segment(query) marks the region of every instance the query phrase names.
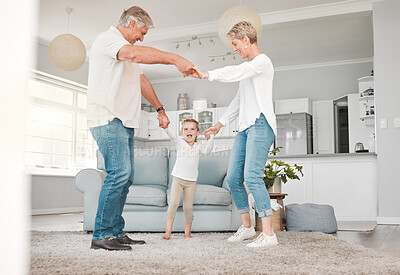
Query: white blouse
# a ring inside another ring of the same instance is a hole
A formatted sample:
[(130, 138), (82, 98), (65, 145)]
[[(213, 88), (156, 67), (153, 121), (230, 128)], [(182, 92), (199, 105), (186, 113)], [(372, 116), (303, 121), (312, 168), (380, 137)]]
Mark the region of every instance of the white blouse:
[(222, 116), (219, 121), (223, 126), (227, 125), (239, 116), (239, 131), (242, 131), (253, 125), (262, 112), (276, 135), (276, 118), (273, 108), (272, 91), (274, 71), (272, 63), (269, 57), (264, 54), (260, 54), (252, 60), (235, 66), (229, 66), (214, 70), (208, 72), (210, 81), (217, 80), (223, 82), (234, 82), (239, 81), (239, 88), (237, 94), (230, 104), (225, 112)]
[(177, 152), (177, 156), (175, 164), (173, 169), (171, 175), (178, 178), (190, 181), (197, 181), (198, 175), (198, 166), (199, 162), (200, 154), (208, 154), (212, 151), (214, 138), (214, 135), (211, 135), (210, 139), (204, 144), (197, 142), (192, 146), (187, 143), (182, 136), (177, 137), (169, 128), (166, 128), (165, 131), (175, 146)]

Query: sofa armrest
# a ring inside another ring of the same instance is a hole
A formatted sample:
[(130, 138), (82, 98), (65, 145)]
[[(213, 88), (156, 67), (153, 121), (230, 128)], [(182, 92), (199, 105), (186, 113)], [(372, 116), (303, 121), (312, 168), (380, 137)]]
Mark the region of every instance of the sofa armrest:
[(227, 176), (226, 174), (223, 181), (222, 188), (223, 188), (229, 191), (230, 193), (230, 188), (228, 183), (227, 180)]
[(101, 189), (104, 182), (105, 177), (107, 173), (103, 171), (90, 168), (87, 168), (77, 173), (75, 177), (74, 182), (76, 189), (83, 193), (90, 192), (92, 192), (99, 193)]

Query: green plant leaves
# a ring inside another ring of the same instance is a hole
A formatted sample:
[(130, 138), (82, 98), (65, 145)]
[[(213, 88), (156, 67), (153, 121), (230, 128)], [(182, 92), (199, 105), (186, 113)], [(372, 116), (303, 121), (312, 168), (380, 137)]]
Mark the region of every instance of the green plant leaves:
[(275, 178), (280, 177), (283, 183), (287, 183), (288, 179), (297, 180), (301, 180), (297, 173), (300, 173), (302, 177), (304, 175), (302, 171), (303, 167), (296, 164), (292, 166), (288, 164), (281, 160), (275, 160), (274, 157), (283, 147), (279, 146), (269, 152), (269, 155), (273, 156), (271, 160), (266, 164), (264, 172), (264, 178), (263, 178), (266, 188), (272, 187), (274, 183)]

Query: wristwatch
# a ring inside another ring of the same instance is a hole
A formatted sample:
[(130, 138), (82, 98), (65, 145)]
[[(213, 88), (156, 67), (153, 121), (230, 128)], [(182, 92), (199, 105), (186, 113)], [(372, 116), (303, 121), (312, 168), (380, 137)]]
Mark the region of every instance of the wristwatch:
[(166, 109), (162, 106), (157, 109), (155, 110), (158, 112), (162, 110), (164, 110)]

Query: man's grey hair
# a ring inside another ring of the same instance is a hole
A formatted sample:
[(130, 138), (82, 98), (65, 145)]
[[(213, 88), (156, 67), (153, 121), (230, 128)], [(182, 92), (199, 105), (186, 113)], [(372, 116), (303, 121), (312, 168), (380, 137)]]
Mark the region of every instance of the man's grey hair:
[(236, 39), (242, 40), (246, 35), (249, 39), (251, 44), (257, 42), (257, 33), (255, 29), (250, 22), (242, 21), (233, 26), (231, 30), (227, 33), (227, 36), (231, 39)]
[(139, 28), (143, 27), (144, 26), (148, 28), (148, 29), (153, 28), (154, 28), (152, 20), (147, 12), (141, 8), (137, 6), (133, 6), (127, 10), (124, 10), (119, 20), (118, 26), (119, 25), (120, 25), (124, 27), (128, 27), (132, 20), (135, 20), (138, 27)]

